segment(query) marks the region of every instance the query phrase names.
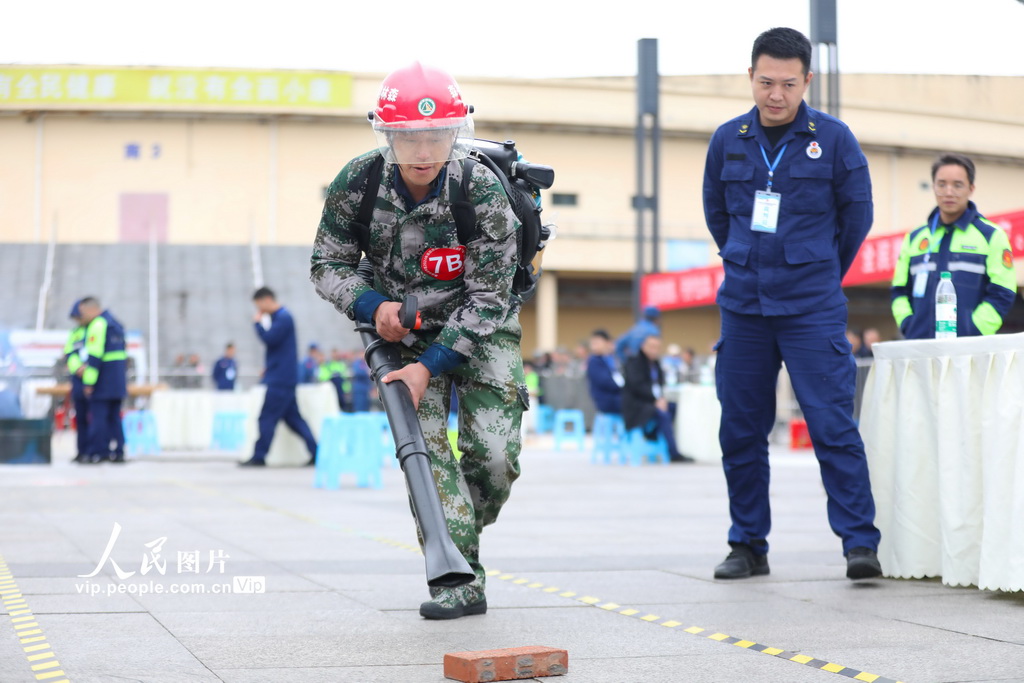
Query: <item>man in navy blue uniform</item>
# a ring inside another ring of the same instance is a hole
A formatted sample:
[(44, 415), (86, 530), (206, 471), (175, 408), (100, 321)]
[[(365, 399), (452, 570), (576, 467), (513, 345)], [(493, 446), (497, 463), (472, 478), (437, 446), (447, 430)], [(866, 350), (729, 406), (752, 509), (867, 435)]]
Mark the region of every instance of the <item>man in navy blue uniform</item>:
[(124, 463), (124, 435), (120, 411), (122, 403), (127, 394), (127, 358), (124, 329), (120, 322), (109, 311), (103, 310), (97, 298), (86, 296), (78, 302), (79, 320), (86, 327), (85, 342), (86, 362), (77, 369), (76, 373), (82, 380), (84, 393), (88, 401), (88, 458), (84, 457), (79, 462), (97, 463), (107, 460), (117, 463)]
[(769, 573), (767, 538), (770, 528), (768, 436), (775, 423), (777, 374), (785, 361), (814, 446), (828, 499), (827, 510), (831, 528), (842, 540), (849, 579), (871, 578), (882, 573), (876, 555), (879, 538), (863, 443), (852, 416), (856, 368), (847, 337), (847, 306), (840, 284), (870, 228), (873, 211), (867, 161), (850, 129), (840, 120), (809, 108), (801, 99), (811, 79), (809, 39), (791, 28), (773, 28), (761, 34), (754, 43), (749, 73), (755, 108), (723, 125), (712, 136), (707, 157), (703, 190), (706, 221), (724, 262), (725, 277), (716, 297), (721, 313), (721, 336), (717, 345), (716, 380), (722, 408), (720, 435), (732, 523), (728, 537), (732, 552), (715, 570), (715, 578), (741, 578)]
[(212, 376), (216, 389), (220, 391), (234, 391), (237, 375), (237, 365), (235, 359), (235, 347), (233, 343), (228, 343), (225, 348), (224, 355), (215, 363)]
[[(263, 467), (277, 424), (281, 420), (305, 442), (310, 455), (307, 465), (315, 464), (317, 444), (309, 427), (299, 412), (296, 396), (296, 387), (299, 375), (297, 349), (297, 337), (293, 317), (276, 299), (274, 292), (266, 287), (261, 287), (254, 293), (253, 300), (257, 309), (254, 319), (255, 331), (266, 347), (263, 382), (266, 386), (266, 396), (258, 421), (259, 437), (254, 447), (253, 457), (239, 465), (249, 467)], [(264, 315), (269, 315), (271, 323), (268, 329), (263, 327), (262, 320)]]
[(587, 361), (586, 374), (590, 395), (598, 411), (602, 413), (620, 415), (622, 411), (622, 389), (624, 385), (624, 378), (614, 353), (614, 345), (607, 331), (599, 329), (592, 333), (589, 343), (590, 355)]

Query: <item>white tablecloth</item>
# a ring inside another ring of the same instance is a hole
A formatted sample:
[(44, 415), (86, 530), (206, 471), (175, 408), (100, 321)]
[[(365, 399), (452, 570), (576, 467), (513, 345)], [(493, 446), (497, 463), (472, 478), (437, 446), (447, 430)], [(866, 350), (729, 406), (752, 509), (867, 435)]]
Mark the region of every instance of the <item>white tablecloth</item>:
[(704, 385), (689, 383), (683, 383), (674, 388), (674, 399), (677, 404), (675, 424), (675, 435), (679, 452), (701, 462), (721, 462), (722, 455), (719, 440), (719, 429), (721, 417), (721, 409), (714, 385)]
[[(165, 450), (209, 450), (211, 446), (214, 414), (218, 412), (245, 412), (247, 416), (244, 446), (240, 454), (248, 458), (258, 435), (257, 422), (265, 394), (265, 386), (258, 385), (246, 392), (230, 392), (207, 390), (164, 390), (153, 393), (150, 406), (156, 420), (160, 447)], [(337, 393), (332, 383), (298, 385), (297, 398), (300, 412), (315, 436), (319, 435), (324, 417), (338, 413)], [(305, 463), (310, 457), (301, 439), (280, 422), (277, 427), (267, 459), (269, 465), (295, 465)]]
[(867, 451), (877, 512), (876, 523), (882, 533), (879, 557), (886, 576), (903, 578), (940, 577), (946, 585), (1009, 591), (1024, 589), (1024, 334), (954, 339), (887, 342), (873, 346), (875, 361), (866, 383), (861, 416), (861, 430)]

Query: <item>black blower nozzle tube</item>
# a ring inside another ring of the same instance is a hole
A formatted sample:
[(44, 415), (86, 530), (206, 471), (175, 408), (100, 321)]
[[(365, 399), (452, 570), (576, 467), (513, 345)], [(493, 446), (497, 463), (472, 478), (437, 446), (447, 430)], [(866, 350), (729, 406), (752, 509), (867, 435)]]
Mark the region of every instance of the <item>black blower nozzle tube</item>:
[[(453, 587), (473, 582), (475, 573), (451, 539), (432, 472), (428, 450), (408, 387), (401, 380), (386, 385), (380, 380), (390, 372), (402, 368), (400, 351), (395, 345), (380, 338), (372, 325), (360, 324), (356, 326), (365, 347), (365, 358), (390, 424), (399, 461), (407, 482), (413, 509), (423, 541), (427, 585), (433, 587)], [(404, 303), (404, 310), (416, 311), (415, 299)]]

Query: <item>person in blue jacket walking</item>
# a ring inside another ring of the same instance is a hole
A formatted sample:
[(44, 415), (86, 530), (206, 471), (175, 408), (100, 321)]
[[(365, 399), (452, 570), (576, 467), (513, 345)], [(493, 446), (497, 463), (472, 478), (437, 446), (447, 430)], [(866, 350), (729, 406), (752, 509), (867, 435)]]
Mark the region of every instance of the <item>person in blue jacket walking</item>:
[[(281, 420), (305, 442), (310, 455), (307, 465), (315, 465), (317, 444), (309, 427), (300, 414), (296, 397), (296, 387), (299, 375), (296, 331), (293, 317), (277, 300), (273, 290), (263, 286), (254, 293), (253, 300), (257, 310), (254, 320), (255, 331), (266, 347), (263, 382), (266, 386), (266, 397), (258, 420), (259, 436), (250, 459), (238, 464), (248, 467), (265, 467), (265, 461), (277, 424)], [(262, 320), (264, 315), (269, 315), (271, 323), (268, 329), (263, 327)]]
[(721, 313), (721, 335), (717, 344), (716, 381), (722, 408), (720, 436), (732, 524), (727, 537), (732, 551), (715, 570), (715, 578), (739, 578), (769, 573), (767, 537), (770, 529), (768, 437), (776, 418), (776, 383), (781, 363), (785, 362), (814, 446), (828, 498), (827, 511), (831, 528), (841, 538), (849, 579), (869, 578), (882, 573), (876, 554), (880, 533), (874, 525), (874, 506), (863, 443), (852, 415), (856, 367), (847, 337), (847, 300), (840, 286), (872, 224), (873, 210), (868, 162), (853, 134), (842, 121), (807, 106), (801, 99), (812, 78), (810, 71), (811, 44), (805, 36), (791, 28), (772, 28), (755, 39), (749, 73), (755, 107), (718, 128), (709, 141), (703, 187), (706, 221), (724, 263), (725, 277), (716, 297)]

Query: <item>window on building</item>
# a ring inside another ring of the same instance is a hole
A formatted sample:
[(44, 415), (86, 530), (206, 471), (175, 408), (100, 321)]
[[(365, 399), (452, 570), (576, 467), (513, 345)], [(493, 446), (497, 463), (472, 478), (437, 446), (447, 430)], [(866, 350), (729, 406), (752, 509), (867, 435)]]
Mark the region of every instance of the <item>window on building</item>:
[(578, 206), (578, 195), (574, 193), (552, 193), (551, 200), (552, 205), (557, 206)]

